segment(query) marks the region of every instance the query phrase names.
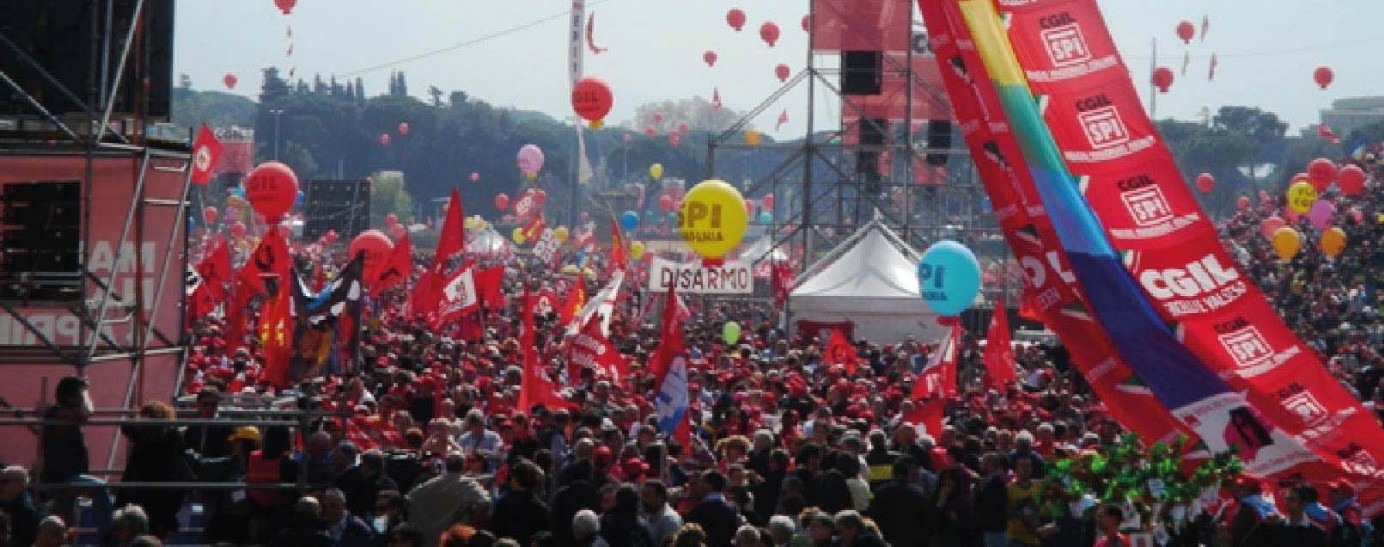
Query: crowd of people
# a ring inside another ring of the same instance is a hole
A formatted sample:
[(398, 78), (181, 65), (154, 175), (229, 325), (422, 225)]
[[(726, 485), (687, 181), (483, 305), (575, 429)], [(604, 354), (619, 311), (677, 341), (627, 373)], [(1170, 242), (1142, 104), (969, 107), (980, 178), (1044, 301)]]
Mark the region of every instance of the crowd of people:
[[(658, 320), (631, 290), (615, 305), (609, 338), (630, 366), (623, 379), (588, 369), (569, 375), (560, 348), (566, 327), (550, 309), (537, 318), (540, 359), (560, 382), (562, 402), (519, 408), (522, 354), (519, 298), (485, 316), (478, 336), (438, 331), (404, 311), (402, 290), (383, 295), (366, 323), (357, 370), (304, 380), (292, 389), (276, 390), (262, 382), (257, 343), (228, 353), (222, 316), (202, 317), (193, 324), (184, 401), (145, 403), (137, 416), (160, 424), (122, 426), (129, 450), (121, 482), (248, 483), (248, 489), (116, 489), (92, 476), (81, 425), (44, 426), (40, 470), (11, 465), (0, 471), (0, 519), (9, 545), (64, 545), (75, 496), (91, 499), (91, 523), (111, 545), (150, 545), (179, 536), (190, 502), (204, 509), (197, 542), (209, 544), (447, 546), (466, 545), (569, 546), (1128, 546), (1131, 532), (1149, 532), (1158, 545), (1272, 545), (1352, 547), (1384, 544), (1379, 523), (1362, 518), (1351, 483), (1278, 485), (1243, 477), (1185, 513), (1139, 524), (1124, 500), (1073, 499), (1049, 472), (1056, 461), (1113, 447), (1125, 434), (1071, 366), (1061, 345), (1021, 345), (1015, 355), (1020, 383), (993, 387), (981, 381), (979, 333), (969, 333), (960, 360), (961, 393), (948, 407), (946, 425), (934, 432), (911, 420), (910, 384), (933, 348), (923, 340), (857, 344), (861, 365), (853, 370), (824, 360), (825, 340), (783, 331), (771, 302), (691, 302), (683, 333), (689, 357), (690, 442), (682, 443), (658, 428), (657, 387), (648, 367), (660, 341)], [(1242, 211), (1222, 224), (1227, 243), (1293, 326), (1361, 399), (1383, 412), (1384, 326), (1379, 304), (1384, 255), (1379, 186), (1374, 182), (1362, 196), (1334, 196), (1351, 249), (1333, 261), (1310, 245), (1289, 263), (1274, 259), (1258, 223), (1279, 207), (1269, 202)], [(83, 379), (62, 380), (45, 417), (79, 421), (92, 415)], [(507, 294), (565, 285), (558, 274), (529, 268), (520, 260), (508, 262)], [(237, 419), (269, 417), (311, 412), (310, 427), (236, 425)], [(721, 341), (721, 325), (733, 319), (745, 327), (735, 347)], [(34, 481), (81, 484), (82, 489), (32, 491)], [(224, 424), (175, 425), (188, 418), (225, 419)]]

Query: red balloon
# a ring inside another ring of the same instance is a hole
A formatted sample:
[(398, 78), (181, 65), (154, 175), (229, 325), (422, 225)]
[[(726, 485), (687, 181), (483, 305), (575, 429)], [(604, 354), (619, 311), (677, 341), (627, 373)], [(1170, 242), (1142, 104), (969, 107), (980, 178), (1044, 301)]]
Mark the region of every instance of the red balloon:
[(688, 133), (689, 127), (686, 122), (679, 122), (677, 129), (678, 132), (684, 134)]
[(659, 206), (661, 210), (666, 213), (672, 211), (673, 205), (673, 201), (671, 196), (667, 195), (664, 195), (659, 198)]
[(718, 58), (717, 52), (709, 50), (704, 53), (702, 58), (706, 64), (710, 67), (714, 67), (715, 64)]
[(348, 247), (348, 256), (353, 258), (360, 254), (364, 254), (364, 281), (366, 285), (372, 284), (379, 276), (380, 271), (384, 266), (393, 247), (392, 241), (383, 233), (378, 230), (371, 229), (363, 232), (354, 239)]
[(1166, 67), (1157, 67), (1152, 74), (1152, 82), (1158, 89), (1162, 93), (1166, 93), (1174, 81), (1174, 74), (1172, 70)]
[(645, 132), (646, 136), (650, 137), (654, 137), (656, 134), (656, 130), (652, 127), (646, 127)]
[(240, 239), (245, 237), (247, 230), (246, 225), (240, 221), (236, 221), (230, 225), (230, 232), (233, 238)]
[(1210, 193), (1214, 187), (1216, 181), (1215, 180), (1214, 176), (1208, 173), (1201, 173), (1195, 178), (1195, 183), (1198, 190), (1203, 193)]
[(747, 213), (752, 213), (754, 206), (754, 202), (749, 199), (744, 199), (744, 205)]
[(223, 83), (227, 89), (234, 89), (238, 82), (238, 78), (235, 74), (231, 73), (226, 73), (223, 77)]
[(726, 21), (736, 32), (741, 31), (746, 21), (746, 15), (740, 8), (733, 8), (726, 13)]
[(804, 32), (810, 32), (812, 19), (811, 20), (811, 15), (805, 15), (802, 17), (801, 24)]
[(391, 233), (392, 238), (396, 241), (403, 239), (407, 234), (407, 229), (404, 225), (400, 224), (395, 224), (390, 227)]
[(1177, 24), (1176, 30), (1177, 36), (1186, 43), (1190, 43), (1194, 36), (1196, 30), (1194, 24), (1188, 20), (1184, 20)]
[(1366, 174), (1361, 168), (1355, 165), (1348, 165), (1340, 171), (1337, 183), (1343, 194), (1348, 195), (1354, 195), (1359, 193), (1363, 190), (1366, 179)]
[(1327, 89), (1334, 80), (1334, 71), (1329, 67), (1325, 66), (1321, 66), (1316, 68), (1313, 74), (1314, 81), (1322, 89)]
[(679, 133), (670, 133), (669, 138), (670, 144), (674, 147), (680, 146), (681, 137)]
[(213, 206), (206, 206), (203, 211), (203, 219), (206, 226), (214, 225), (219, 217), (219, 211)]
[(762, 206), (766, 209), (773, 209), (775, 201), (774, 195), (771, 193), (765, 195), (761, 200)]
[(502, 211), (507, 210), (510, 200), (508, 195), (504, 193), (500, 193), (496, 195), (494, 200), (494, 204), (496, 208)]
[(1237, 200), (1237, 205), (1240, 210), (1245, 210), (1249, 208), (1250, 204), (1250, 198), (1247, 196), (1240, 196)]
[(410, 125), (406, 122), (399, 122), (397, 129), (398, 133), (402, 136), (407, 136), (410, 129)]
[(661, 123), (664, 118), (663, 114), (660, 112), (655, 112), (653, 115), (653, 120), (655, 124)]
[(398, 224), (398, 217), (396, 213), (390, 213), (385, 216), (385, 221), (387, 226), (393, 226)]
[(295, 173), (287, 166), (279, 162), (267, 162), (258, 166), (247, 176), (245, 184), (245, 193), (254, 210), (271, 222), (276, 222), (291, 209), (297, 198), (299, 184)]
[(608, 84), (603, 80), (597, 77), (585, 77), (578, 81), (572, 89), (571, 98), (573, 107), (578, 116), (594, 124), (599, 124), (611, 110), (613, 103), (613, 94)]
[(383, 146), (389, 146), (391, 142), (391, 136), (387, 133), (382, 133), (379, 137), (379, 143)]
[(297, 0), (275, 0), (274, 3), (277, 8), (285, 15), (290, 14), (295, 6), (296, 6)]
[(767, 21), (760, 26), (760, 36), (770, 47), (774, 47), (780, 36), (780, 29), (773, 21)]
[(472, 172), (470, 175), (470, 180), (473, 182), (477, 182), (480, 180), (480, 176), (478, 172)]
[(782, 82), (786, 81), (790, 75), (790, 68), (785, 64), (778, 64), (775, 68), (775, 74), (778, 79)]
[(1308, 179), (1314, 188), (1319, 192), (1325, 191), (1330, 185), (1337, 178), (1338, 172), (1336, 165), (1330, 160), (1326, 158), (1318, 158), (1311, 161), (1308, 166)]

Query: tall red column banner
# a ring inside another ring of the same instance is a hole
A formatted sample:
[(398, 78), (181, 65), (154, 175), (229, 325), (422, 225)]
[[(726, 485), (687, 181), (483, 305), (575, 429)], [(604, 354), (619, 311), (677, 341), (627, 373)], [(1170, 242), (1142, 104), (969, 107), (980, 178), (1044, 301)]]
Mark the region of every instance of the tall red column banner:
[[(1384, 456), (1384, 434), (1374, 416), (1352, 397), (1324, 367), (1319, 355), (1301, 342), (1276, 313), (1266, 298), (1220, 243), (1216, 229), (1200, 208), (1161, 137), (1140, 104), (1132, 82), (1094, 0), (1036, 0), (1020, 3), (997, 1), (999, 9), (1008, 16), (1010, 41), (1065, 161), (1117, 251), (1163, 319), (1173, 325), (1182, 343), (1263, 413), (1325, 462), (1292, 468), (1315, 483), (1344, 478), (1356, 485), (1368, 515), (1384, 511), (1384, 473), (1378, 464)], [(1275, 477), (1289, 482), (1299, 477)]]
[(1042, 205), (990, 81), (972, 44), (967, 28), (939, 3), (919, 0), (935, 55), (959, 125), (1006, 239), (1025, 273), (1024, 301), (1030, 303), (1045, 325), (1067, 343), (1073, 363), (1107, 407), (1110, 417), (1148, 441), (1170, 441), (1182, 432), (1196, 441), (1196, 435), (1180, 425), (1145, 388), (1129, 366), (1115, 353), (1108, 334), (1093, 320)]

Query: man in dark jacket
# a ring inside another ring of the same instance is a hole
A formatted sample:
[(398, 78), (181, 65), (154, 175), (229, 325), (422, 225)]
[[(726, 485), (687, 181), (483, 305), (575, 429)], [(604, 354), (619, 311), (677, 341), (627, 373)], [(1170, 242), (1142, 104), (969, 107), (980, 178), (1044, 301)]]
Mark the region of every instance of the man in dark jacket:
[(373, 532), (367, 524), (360, 518), (349, 513), (345, 494), (338, 488), (329, 488), (321, 496), (321, 513), (334, 547), (370, 547), (372, 543)]
[(10, 545), (27, 546), (33, 544), (37, 534), (40, 520), (38, 511), (27, 490), (29, 479), (29, 472), (21, 466), (9, 466), (0, 471), (0, 511), (10, 516)]
[(596, 509), (598, 505), (598, 494), (592, 483), (593, 468), (589, 460), (578, 460), (562, 472), (559, 481), (558, 488), (553, 497), (550, 512), (550, 528), (554, 545), (573, 545), (573, 518), (581, 509)]
[(927, 513), (932, 508), (921, 489), (914, 484), (915, 464), (912, 458), (906, 456), (900, 458), (893, 464), (890, 481), (876, 490), (872, 499), (867, 513), (877, 524), (886, 541), (894, 547), (926, 546), (928, 542), (929, 534)]
[(1008, 458), (998, 453), (992, 452), (986, 454), (982, 462), (982, 469), (985, 475), (977, 491), (976, 500), (976, 512), (986, 547), (994, 545), (1007, 545), (1006, 530), (1008, 521), (1007, 508), (1007, 484), (1005, 473)]
[(723, 546), (730, 545), (736, 529), (741, 523), (741, 518), (734, 506), (727, 502), (723, 494), (728, 481), (725, 475), (715, 469), (704, 472), (699, 480), (694, 484), (693, 494), (701, 500), (687, 515), (686, 522), (699, 524), (706, 534), (706, 544), (710, 546)]
[(520, 545), (529, 545), (533, 534), (540, 531), (549, 530), (549, 507), (533, 495), (541, 481), (542, 473), (534, 463), (523, 460), (510, 471), (508, 484), (509, 492), (497, 502), (490, 521), (490, 530), (498, 537), (508, 537), (517, 540)]

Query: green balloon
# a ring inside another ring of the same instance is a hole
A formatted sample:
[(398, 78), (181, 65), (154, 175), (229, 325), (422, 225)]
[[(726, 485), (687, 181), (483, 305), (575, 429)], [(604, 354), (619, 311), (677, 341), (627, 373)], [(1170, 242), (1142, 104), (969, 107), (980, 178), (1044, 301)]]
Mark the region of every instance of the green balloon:
[(737, 343), (742, 333), (742, 328), (736, 321), (731, 321), (724, 324), (723, 329), (723, 340), (729, 345), (733, 345)]

